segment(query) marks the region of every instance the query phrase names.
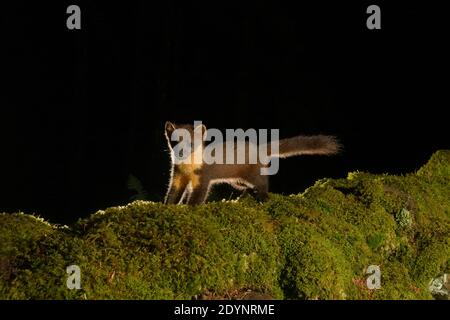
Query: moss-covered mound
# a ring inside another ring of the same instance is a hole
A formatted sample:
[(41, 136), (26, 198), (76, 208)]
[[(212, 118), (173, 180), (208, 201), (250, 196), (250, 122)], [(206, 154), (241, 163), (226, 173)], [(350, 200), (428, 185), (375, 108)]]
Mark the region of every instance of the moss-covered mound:
[[(299, 195), (284, 196), (272, 194), (267, 202), (261, 204), (248, 197), (238, 201), (216, 202), (193, 207), (138, 201), (123, 207), (108, 208), (67, 228), (57, 227), (27, 214), (0, 214), (0, 299), (190, 299), (206, 293), (210, 296), (226, 297), (227, 292), (250, 289), (276, 298), (299, 299), (431, 299), (429, 281), (450, 270), (450, 151), (441, 151), (434, 154), (430, 161), (416, 173), (403, 176), (379, 175), (358, 172), (350, 173), (346, 179), (323, 179)], [(77, 264), (81, 271), (81, 289), (68, 290), (66, 266)], [(381, 289), (368, 290), (366, 269), (370, 265), (379, 265), (381, 273)]]

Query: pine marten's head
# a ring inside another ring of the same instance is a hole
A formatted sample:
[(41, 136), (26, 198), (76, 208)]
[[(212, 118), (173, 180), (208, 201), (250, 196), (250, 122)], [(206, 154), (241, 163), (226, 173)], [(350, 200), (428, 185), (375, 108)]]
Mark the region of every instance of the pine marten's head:
[[(201, 153), (204, 146), (204, 137), (206, 133), (206, 126), (201, 123), (195, 126), (191, 124), (177, 124), (167, 121), (165, 124), (165, 134), (171, 154), (175, 159), (173, 160), (190, 160), (190, 163), (198, 162), (201, 157)], [(196, 158), (197, 161), (194, 161), (194, 157), (195, 151), (199, 153)], [(186, 158), (190, 157), (190, 159)]]

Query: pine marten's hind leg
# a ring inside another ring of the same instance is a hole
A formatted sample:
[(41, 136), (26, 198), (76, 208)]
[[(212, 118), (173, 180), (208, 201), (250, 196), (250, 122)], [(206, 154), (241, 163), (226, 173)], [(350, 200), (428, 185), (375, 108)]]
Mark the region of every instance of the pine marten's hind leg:
[(268, 196), (268, 176), (266, 175), (258, 175), (254, 177), (252, 177), (251, 181), (248, 181), (254, 186), (250, 189), (253, 197), (258, 201), (263, 202), (267, 200)]
[(244, 183), (240, 181), (238, 181), (236, 182), (230, 183), (230, 184), (233, 188), (242, 192), (238, 198), (240, 199), (245, 197), (248, 194), (254, 195), (253, 187), (252, 185), (248, 183)]

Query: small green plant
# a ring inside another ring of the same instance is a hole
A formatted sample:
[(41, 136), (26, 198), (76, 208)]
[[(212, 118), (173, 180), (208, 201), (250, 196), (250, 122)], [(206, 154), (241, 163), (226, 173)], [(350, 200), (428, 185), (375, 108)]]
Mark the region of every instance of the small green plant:
[(131, 201), (138, 200), (149, 200), (149, 197), (147, 192), (144, 188), (141, 182), (138, 178), (131, 174), (129, 174), (127, 182), (127, 186), (129, 190), (135, 193), (130, 198)]
[(395, 218), (400, 228), (405, 229), (411, 227), (412, 223), (412, 217), (411, 213), (407, 209), (403, 208), (398, 212)]

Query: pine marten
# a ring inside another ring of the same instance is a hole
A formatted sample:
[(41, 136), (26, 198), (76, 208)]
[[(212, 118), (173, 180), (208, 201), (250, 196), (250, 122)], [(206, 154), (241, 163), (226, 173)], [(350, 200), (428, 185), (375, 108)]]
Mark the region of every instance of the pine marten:
[[(194, 161), (194, 157), (202, 159), (201, 150), (206, 146), (203, 138), (201, 142), (201, 148), (193, 143), (195, 134), (205, 137), (206, 127), (202, 124), (197, 126), (191, 125), (178, 125), (171, 122), (165, 122), (165, 132), (172, 160), (170, 176), (169, 187), (164, 203), (171, 204), (187, 203), (192, 205), (204, 203), (207, 198), (212, 185), (218, 183), (226, 183), (241, 191), (250, 192), (257, 200), (264, 201), (268, 195), (268, 175), (261, 175), (261, 168), (269, 166), (263, 162), (238, 164), (215, 163), (209, 164), (202, 160)], [(268, 147), (268, 156), (282, 158), (301, 155), (330, 155), (337, 154), (342, 147), (334, 136), (320, 135), (300, 136), (284, 139), (278, 141), (278, 152), (273, 152)], [(171, 135), (176, 129), (186, 129), (190, 136), (191, 150), (190, 154), (184, 155), (185, 159), (190, 158), (190, 163), (176, 163), (174, 149), (176, 143)], [(249, 142), (245, 141), (246, 160), (250, 157), (249, 152)], [(225, 160), (227, 151), (223, 142), (223, 157)]]

